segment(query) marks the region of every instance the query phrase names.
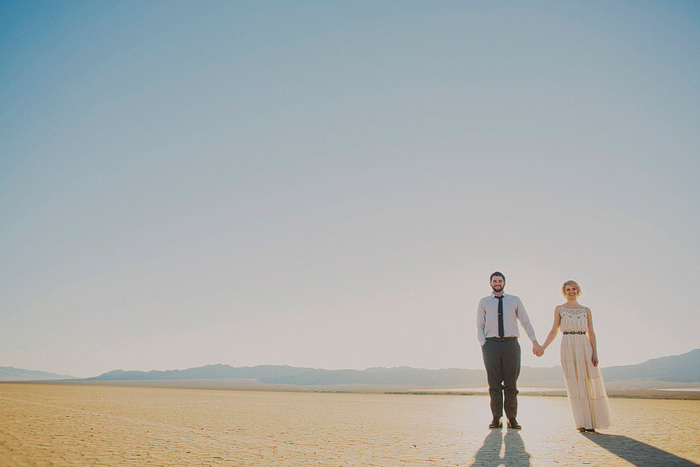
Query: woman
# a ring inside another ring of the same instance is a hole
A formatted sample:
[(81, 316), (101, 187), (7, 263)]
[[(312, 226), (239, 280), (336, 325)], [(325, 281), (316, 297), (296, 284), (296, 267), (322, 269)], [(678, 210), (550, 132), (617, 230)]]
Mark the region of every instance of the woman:
[(568, 396), (577, 429), (582, 432), (595, 432), (595, 428), (606, 428), (610, 425), (611, 417), (608, 399), (598, 362), (596, 337), (593, 328), (592, 317), (590, 309), (579, 304), (577, 300), (581, 293), (581, 288), (575, 281), (569, 280), (562, 285), (562, 292), (567, 302), (555, 308), (553, 326), (542, 347), (546, 349), (555, 339), (560, 328), (563, 332), (561, 347), (561, 364), (565, 379)]

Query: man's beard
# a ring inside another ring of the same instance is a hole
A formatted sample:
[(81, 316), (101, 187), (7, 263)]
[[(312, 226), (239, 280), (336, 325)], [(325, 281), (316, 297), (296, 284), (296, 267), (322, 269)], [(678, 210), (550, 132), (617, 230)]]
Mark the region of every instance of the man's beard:
[(492, 286), (492, 290), (496, 293), (503, 291), (504, 286)]

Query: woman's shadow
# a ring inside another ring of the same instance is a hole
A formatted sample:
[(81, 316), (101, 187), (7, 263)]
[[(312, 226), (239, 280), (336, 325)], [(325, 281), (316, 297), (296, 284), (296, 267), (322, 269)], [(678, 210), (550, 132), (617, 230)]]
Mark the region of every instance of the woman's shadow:
[[(485, 439), (483, 444), (476, 455), (472, 467), (495, 467), (499, 466), (512, 467), (530, 467), (530, 454), (525, 451), (524, 443), (518, 431), (512, 430), (508, 430), (504, 437), (501, 430), (491, 430)], [(505, 450), (503, 458), (500, 453), (505, 443)]]
[(597, 434), (584, 434), (585, 437), (615, 455), (638, 467), (676, 466), (680, 467), (691, 466), (697, 466), (698, 464), (655, 447), (625, 436), (618, 435), (595, 433)]

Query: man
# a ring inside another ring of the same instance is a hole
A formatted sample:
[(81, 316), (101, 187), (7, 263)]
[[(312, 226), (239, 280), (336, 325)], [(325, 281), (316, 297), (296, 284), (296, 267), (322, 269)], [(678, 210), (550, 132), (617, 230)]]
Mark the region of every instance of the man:
[(533, 344), (533, 353), (540, 357), (544, 351), (538, 342), (526, 311), (519, 297), (504, 294), (505, 278), (501, 272), (494, 272), (489, 279), (494, 293), (480, 300), (477, 313), (477, 331), (488, 379), (490, 402), (493, 418), (489, 428), (502, 428), (501, 418), (504, 410), (508, 421), (508, 428), (521, 429), (516, 419), (517, 413), (517, 381), (520, 371), (521, 350), (518, 341), (519, 333), (518, 320)]

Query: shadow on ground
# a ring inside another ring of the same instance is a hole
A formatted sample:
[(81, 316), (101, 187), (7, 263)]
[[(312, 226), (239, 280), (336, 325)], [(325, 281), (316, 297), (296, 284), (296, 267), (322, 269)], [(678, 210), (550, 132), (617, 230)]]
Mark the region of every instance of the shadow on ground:
[[(530, 455), (525, 449), (524, 443), (519, 433), (514, 430), (508, 430), (504, 437), (501, 429), (493, 429), (486, 437), (482, 446), (477, 453), (472, 467), (495, 467), (499, 466), (512, 467), (530, 467)], [(504, 457), (499, 456), (504, 444), (505, 446)]]
[(615, 455), (638, 467), (647, 467), (670, 466), (680, 467), (693, 466), (697, 466), (698, 464), (665, 451), (650, 445), (625, 436), (596, 433), (584, 433), (583, 436)]

